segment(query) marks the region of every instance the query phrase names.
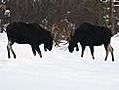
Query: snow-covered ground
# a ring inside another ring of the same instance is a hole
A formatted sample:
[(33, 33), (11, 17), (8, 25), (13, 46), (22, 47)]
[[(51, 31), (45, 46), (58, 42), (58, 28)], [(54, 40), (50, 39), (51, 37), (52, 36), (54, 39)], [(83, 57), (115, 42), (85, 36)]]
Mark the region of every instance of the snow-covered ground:
[(111, 43), (114, 49), (115, 62), (111, 62), (111, 56), (109, 53), (108, 60), (104, 62), (105, 55), (105, 51), (103, 46), (95, 47), (95, 60), (92, 59), (88, 46), (86, 49), (83, 58), (80, 57), (81, 53), (81, 47), (79, 52), (69, 53), (67, 49), (66, 51), (66, 47), (67, 46), (58, 48), (54, 46), (52, 51), (44, 52), (42, 44), (41, 47), (40, 45), (43, 56), (43, 58), (40, 58), (37, 53), (37, 55), (35, 58), (32, 53), (31, 48), (29, 45), (17, 44), (13, 44), (13, 48), (16, 53), (17, 57), (17, 59), (12, 58), (10, 59), (7, 58), (7, 51), (6, 47), (7, 43), (7, 38), (5, 32), (4, 34), (0, 34), (0, 90), (119, 90), (119, 37), (113, 37)]

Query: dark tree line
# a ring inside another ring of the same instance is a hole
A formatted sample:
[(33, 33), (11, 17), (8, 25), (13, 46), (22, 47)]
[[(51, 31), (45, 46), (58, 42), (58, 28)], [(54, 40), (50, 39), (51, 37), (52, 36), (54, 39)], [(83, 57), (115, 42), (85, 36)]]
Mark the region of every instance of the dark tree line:
[(31, 22), (42, 23), (42, 21), (45, 17), (48, 21), (48, 26), (51, 27), (53, 23), (58, 22), (66, 17), (70, 20), (69, 21), (77, 25), (78, 25), (84, 22), (89, 22), (95, 24), (104, 24), (104, 19), (102, 17), (103, 13), (102, 2), (101, 4), (100, 0), (1, 0), (4, 1), (8, 8), (9, 6), (11, 13), (11, 22), (20, 22), (18, 21), (26, 22)]

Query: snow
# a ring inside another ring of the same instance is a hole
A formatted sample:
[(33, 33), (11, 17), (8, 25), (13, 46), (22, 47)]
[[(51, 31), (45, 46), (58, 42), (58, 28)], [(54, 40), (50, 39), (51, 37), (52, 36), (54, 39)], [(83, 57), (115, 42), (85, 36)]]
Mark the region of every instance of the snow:
[(7, 51), (6, 47), (7, 43), (7, 38), (5, 33), (1, 34), (0, 35), (0, 90), (119, 90), (119, 59), (118, 55), (119, 45), (119, 37), (113, 37), (112, 40), (111, 45), (113, 46), (114, 50), (115, 62), (111, 62), (111, 54), (109, 54), (107, 61), (104, 61), (105, 55), (105, 51), (103, 46), (95, 47), (95, 60), (93, 60), (90, 53), (90, 49), (87, 47), (84, 53), (84, 57), (82, 58), (80, 57), (81, 53), (81, 47), (79, 52), (74, 51), (74, 53), (69, 53), (67, 49), (67, 45), (59, 48), (55, 47), (53, 47), (53, 49), (54, 50), (45, 52), (43, 48), (43, 45), (40, 46), (43, 57), (44, 58), (40, 58), (38, 53), (36, 57), (33, 56), (32, 51), (30, 45), (16, 44), (16, 42), (13, 46), (13, 48), (17, 56), (17, 59), (12, 58), (10, 59), (7, 58)]

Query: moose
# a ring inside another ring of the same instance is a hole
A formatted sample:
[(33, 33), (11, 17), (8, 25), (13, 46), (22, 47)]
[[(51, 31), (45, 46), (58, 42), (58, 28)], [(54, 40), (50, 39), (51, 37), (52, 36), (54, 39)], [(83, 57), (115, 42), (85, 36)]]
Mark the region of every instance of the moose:
[(106, 27), (95, 25), (93, 25), (89, 23), (86, 22), (82, 24), (76, 29), (75, 28), (75, 32), (73, 36), (72, 36), (70, 41), (69, 42), (68, 50), (72, 53), (73, 52), (75, 47), (76, 47), (78, 51), (78, 41), (80, 44), (82, 49), (81, 56), (82, 58), (86, 47), (87, 46), (89, 46), (91, 53), (93, 60), (94, 58), (94, 46), (99, 46), (103, 44), (104, 44), (104, 46), (106, 53), (105, 62), (107, 59), (109, 51), (110, 53), (111, 51), (112, 61), (114, 61), (113, 49), (111, 45), (110, 46), (111, 38), (113, 35), (110, 29)]
[(53, 42), (53, 38), (50, 31), (47, 30), (43, 28), (38, 24), (36, 23), (32, 23), (18, 22), (15, 22), (11, 23), (7, 26), (6, 31), (8, 39), (7, 52), (8, 50), (8, 58), (10, 58), (10, 50), (12, 53), (14, 58), (16, 58), (16, 55), (12, 48), (12, 46), (14, 43), (23, 44), (27, 44), (31, 45), (32, 51), (35, 57), (36, 53), (37, 52), (40, 56), (41, 58), (42, 56), (41, 52), (39, 46), (39, 45), (44, 44), (44, 50), (47, 51), (47, 48), (50, 52), (52, 50)]

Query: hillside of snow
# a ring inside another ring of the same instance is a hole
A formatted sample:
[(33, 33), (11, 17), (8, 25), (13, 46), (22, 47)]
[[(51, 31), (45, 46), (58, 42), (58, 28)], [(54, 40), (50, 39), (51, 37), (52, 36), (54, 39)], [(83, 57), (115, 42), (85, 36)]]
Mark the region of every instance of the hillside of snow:
[(16, 60), (15, 58), (8, 59), (6, 45), (7, 47), (7, 38), (5, 33), (1, 33), (3, 34), (0, 34), (0, 90), (119, 90), (119, 37), (113, 36), (112, 39), (111, 44), (114, 49), (114, 52), (115, 62), (111, 62), (111, 54), (109, 54), (107, 61), (104, 61), (105, 55), (105, 50), (103, 46), (95, 47), (95, 53), (94, 51), (95, 59), (96, 60), (93, 60), (90, 53), (90, 49), (87, 47), (84, 53), (84, 57), (82, 58), (80, 57), (81, 53), (81, 46), (79, 52), (74, 51), (73, 53), (69, 53), (68, 49), (67, 51), (67, 46), (68, 45), (57, 48), (58, 47), (53, 47), (53, 49), (54, 50), (45, 52), (43, 48), (43, 45), (40, 46), (43, 57), (44, 58), (40, 58), (38, 54), (34, 57), (30, 45), (18, 44), (14, 43), (13, 48), (17, 56)]

